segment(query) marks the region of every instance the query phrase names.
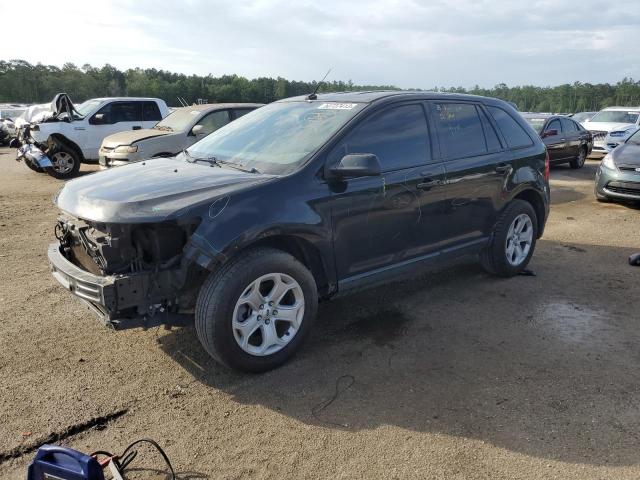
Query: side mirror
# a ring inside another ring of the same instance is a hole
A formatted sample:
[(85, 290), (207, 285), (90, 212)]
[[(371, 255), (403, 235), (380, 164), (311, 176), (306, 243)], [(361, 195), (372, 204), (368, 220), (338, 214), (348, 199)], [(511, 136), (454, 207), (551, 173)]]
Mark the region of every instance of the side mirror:
[(359, 153), (355, 154), (349, 154), (344, 156), (337, 165), (333, 166), (330, 170), (332, 176), (339, 178), (359, 177), (370, 176), (376, 176), (380, 175), (381, 171), (380, 163), (376, 155), (365, 153)]
[(91, 123), (95, 125), (102, 125), (107, 123), (106, 119), (105, 114), (99, 113), (95, 115), (94, 115), (92, 119)]
[(202, 136), (205, 134), (203, 125), (195, 125), (191, 130), (191, 135), (196, 136)]
[(556, 129), (550, 129), (552, 130), (547, 130), (543, 133), (542, 138), (551, 137), (549, 136), (554, 136), (558, 135), (558, 130)]

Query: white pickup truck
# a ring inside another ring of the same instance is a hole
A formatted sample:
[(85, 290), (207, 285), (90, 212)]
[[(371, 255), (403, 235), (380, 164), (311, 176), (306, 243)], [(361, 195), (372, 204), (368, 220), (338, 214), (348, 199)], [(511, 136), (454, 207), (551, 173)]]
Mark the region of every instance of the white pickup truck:
[(75, 107), (66, 94), (58, 94), (52, 103), (51, 115), (36, 123), (28, 124), (22, 135), (23, 146), (18, 150), (18, 159), (24, 159), (26, 164), (35, 171), (45, 170), (54, 177), (64, 179), (76, 176), (82, 162), (97, 162), (99, 149), (104, 138), (117, 132), (150, 128), (170, 113), (164, 100), (153, 98), (117, 97), (90, 99)]

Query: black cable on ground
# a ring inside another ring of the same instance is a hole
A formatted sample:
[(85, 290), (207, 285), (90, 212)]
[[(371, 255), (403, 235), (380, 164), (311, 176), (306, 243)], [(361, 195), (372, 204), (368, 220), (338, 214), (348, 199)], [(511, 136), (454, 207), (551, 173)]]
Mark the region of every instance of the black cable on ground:
[(167, 455), (157, 442), (151, 439), (144, 438), (135, 441), (128, 445), (120, 456), (116, 456), (112, 453), (107, 451), (101, 450), (96, 451), (90, 454), (90, 456), (105, 456), (111, 459), (119, 472), (124, 475), (126, 469), (137, 456), (139, 451), (131, 449), (138, 444), (145, 443), (152, 445), (159, 453), (162, 457), (168, 468), (170, 473), (169, 480), (175, 480), (175, 472)]
[[(334, 395), (329, 399), (325, 401), (321, 402), (312, 408), (311, 412), (314, 418), (320, 422), (326, 424), (341, 427), (348, 427), (348, 425), (346, 424), (337, 423), (323, 420), (317, 415), (328, 407), (338, 398), (339, 394), (352, 387), (355, 382), (355, 378), (351, 375), (342, 375), (336, 380), (335, 389)], [(343, 379), (346, 379), (347, 381), (344, 387), (340, 390), (340, 384)]]

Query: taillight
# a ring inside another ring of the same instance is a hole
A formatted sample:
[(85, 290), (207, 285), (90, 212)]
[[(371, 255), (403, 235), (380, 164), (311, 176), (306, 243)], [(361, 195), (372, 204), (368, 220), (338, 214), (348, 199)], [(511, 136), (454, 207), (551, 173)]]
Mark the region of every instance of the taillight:
[(547, 183), (548, 182), (550, 177), (550, 163), (549, 154), (547, 150), (546, 152), (545, 160), (544, 175), (544, 179)]

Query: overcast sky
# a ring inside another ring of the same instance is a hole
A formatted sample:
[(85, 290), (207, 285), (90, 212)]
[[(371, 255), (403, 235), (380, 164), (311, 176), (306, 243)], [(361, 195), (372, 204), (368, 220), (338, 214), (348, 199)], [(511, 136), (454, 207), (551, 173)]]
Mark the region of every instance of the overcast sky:
[(164, 2), (159, 0), (109, 1), (72, 0), (61, 2), (49, 0), (1, 1), (0, 5), (1, 30), (0, 59), (18, 59), (62, 66), (65, 62), (98, 66), (109, 63), (119, 68), (150, 67), (189, 74), (238, 74), (248, 77), (281, 76), (291, 80), (318, 80), (331, 67), (330, 80), (350, 80), (359, 84), (390, 84), (405, 88), (431, 88), (435, 86), (492, 86), (501, 82), (511, 85), (531, 84), (544, 86), (575, 82), (615, 82), (626, 76), (640, 79), (640, 0), (545, 0), (535, 1), (501, 0), (412, 1), (396, 0), (344, 1), (334, 0), (186, 1)]

